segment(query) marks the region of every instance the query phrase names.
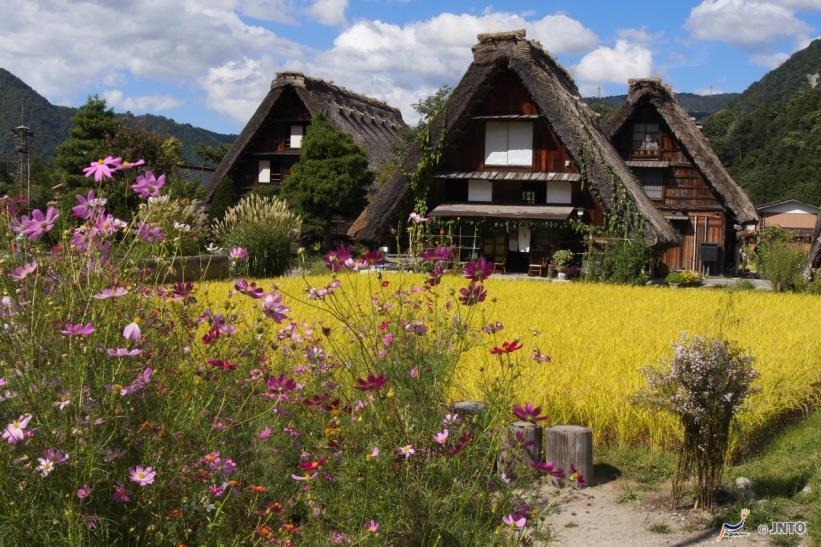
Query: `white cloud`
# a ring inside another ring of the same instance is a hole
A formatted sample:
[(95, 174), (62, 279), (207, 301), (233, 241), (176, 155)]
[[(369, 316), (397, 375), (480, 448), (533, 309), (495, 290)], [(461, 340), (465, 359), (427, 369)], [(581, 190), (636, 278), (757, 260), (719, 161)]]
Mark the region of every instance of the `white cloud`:
[(651, 50), (644, 45), (628, 41), (620, 38), (613, 48), (602, 46), (597, 48), (584, 56), (578, 64), (573, 67), (573, 72), (583, 90), (589, 90), (593, 84), (616, 83), (625, 85), (630, 78), (639, 78), (651, 76), (653, 71), (653, 59)]
[(416, 119), (410, 105), (445, 84), (455, 85), (472, 60), (471, 48), (476, 42), (477, 34), (522, 28), (526, 28), (528, 38), (539, 40), (545, 49), (555, 54), (586, 51), (598, 44), (598, 39), (594, 33), (576, 20), (564, 15), (550, 15), (537, 19), (528, 19), (517, 14), (487, 11), (482, 15), (444, 13), (428, 19), (400, 25), (377, 21), (358, 21), (338, 35), (330, 49), (319, 54), (303, 67), (307, 72), (331, 79), (358, 91), (376, 96), (400, 107), (406, 120), (412, 123)]
[(173, 109), (183, 105), (182, 101), (168, 95), (149, 95), (133, 97), (128, 97), (120, 90), (114, 90), (104, 91), (103, 96), (109, 106), (137, 113), (144, 112), (156, 112)]
[[(302, 58), (309, 49), (278, 36), (266, 28), (246, 23), (241, 18), (239, 0), (222, 0), (206, 4), (197, 0), (136, 0), (129, 2), (106, 0), (75, 2), (68, 0), (5, 0), (0, 26), (0, 65), (10, 70), (53, 101), (65, 102), (81, 91), (86, 92), (116, 85), (119, 89), (126, 77), (170, 82), (194, 86), (202, 85), (209, 69), (240, 61), (246, 56), (257, 60), (269, 81), (275, 68)], [(230, 112), (239, 120), (239, 114)]]
[(704, 0), (693, 9), (684, 25), (695, 37), (702, 40), (715, 40), (727, 42), (746, 47), (760, 47), (780, 38), (793, 37), (797, 39), (806, 35), (811, 27), (804, 21), (796, 17), (796, 8), (821, 10), (821, 0)]
[(293, 24), (297, 22), (295, 15), (296, 9), (292, 0), (241, 0), (239, 7), (240, 12), (244, 15), (253, 18), (265, 21), (269, 21), (287, 24)]
[(326, 26), (334, 26), (343, 25), (347, 23), (345, 12), (348, 4), (348, 0), (314, 0), (307, 9), (307, 13), (315, 19), (319, 23)]
[(707, 86), (709, 87), (697, 88), (694, 92), (695, 94), (705, 96), (722, 94), (727, 92), (722, 89), (711, 86)]
[(619, 29), (617, 32), (617, 38), (647, 45), (658, 41), (663, 38), (664, 32), (653, 33), (649, 32), (646, 27), (641, 27), (640, 29), (630, 28)]
[(778, 53), (766, 54), (755, 54), (750, 57), (751, 62), (769, 69), (773, 69), (778, 67), (790, 57), (790, 54), (783, 52), (776, 52)]
[(272, 79), (273, 75), (262, 69), (260, 61), (245, 57), (239, 61), (230, 61), (220, 66), (209, 69), (206, 76), (201, 80), (206, 93), (207, 106), (213, 110), (227, 114), (235, 120), (244, 123), (256, 109), (264, 96)]

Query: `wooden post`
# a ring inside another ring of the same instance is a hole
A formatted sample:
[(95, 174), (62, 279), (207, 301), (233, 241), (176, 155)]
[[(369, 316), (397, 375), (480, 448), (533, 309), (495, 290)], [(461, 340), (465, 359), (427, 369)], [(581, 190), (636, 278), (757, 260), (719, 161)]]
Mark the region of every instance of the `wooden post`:
[(453, 411), (463, 418), (470, 416), (478, 416), (483, 412), (486, 406), (485, 403), (478, 401), (461, 401), (453, 404)]
[(546, 459), (552, 461), (555, 465), (569, 474), (571, 463), (580, 472), (589, 484), (593, 478), (593, 459), (592, 432), (589, 428), (573, 425), (558, 425), (547, 429), (545, 437), (545, 447)]
[(497, 458), (497, 469), (500, 475), (504, 474), (510, 478), (514, 478), (518, 468), (540, 460), (542, 443), (542, 428), (530, 422), (522, 421), (515, 421), (508, 427), (506, 444)]

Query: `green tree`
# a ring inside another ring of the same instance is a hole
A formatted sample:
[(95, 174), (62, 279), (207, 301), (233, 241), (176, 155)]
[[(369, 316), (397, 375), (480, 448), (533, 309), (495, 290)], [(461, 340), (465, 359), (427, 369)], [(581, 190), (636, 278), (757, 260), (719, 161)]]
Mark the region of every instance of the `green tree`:
[(365, 189), (374, 181), (364, 150), (355, 144), (350, 136), (335, 129), (323, 116), (319, 115), (313, 119), (302, 142), (300, 158), (283, 184), (282, 195), (303, 218), (303, 234), (308, 241), (328, 244), (329, 219), (333, 215), (340, 215), (346, 218), (352, 218), (359, 214), (365, 204)]
[(107, 108), (106, 101), (95, 95), (89, 97), (85, 105), (80, 108), (74, 118), (72, 127), (68, 138), (57, 147), (56, 164), (64, 172), (66, 182), (73, 187), (80, 187), (85, 185), (81, 172), (82, 168), (86, 166), (91, 162), (109, 153), (105, 148), (106, 139), (115, 134), (120, 125), (112, 109)]

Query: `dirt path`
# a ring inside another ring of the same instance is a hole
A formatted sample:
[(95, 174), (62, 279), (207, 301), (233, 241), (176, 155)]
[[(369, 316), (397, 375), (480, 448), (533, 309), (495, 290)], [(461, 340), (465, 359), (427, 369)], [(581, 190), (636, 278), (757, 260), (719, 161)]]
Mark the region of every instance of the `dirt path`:
[[(711, 525), (711, 518), (707, 513), (696, 511), (673, 512), (667, 503), (667, 497), (657, 492), (635, 492), (624, 480), (614, 480), (607, 483), (564, 494), (544, 521), (551, 534), (550, 546), (592, 547), (605, 546), (689, 546), (715, 544), (718, 533)], [(749, 545), (769, 545), (767, 538), (750, 529), (748, 537), (725, 540), (720, 543), (742, 546)], [(538, 496), (547, 501), (556, 490), (546, 485)]]

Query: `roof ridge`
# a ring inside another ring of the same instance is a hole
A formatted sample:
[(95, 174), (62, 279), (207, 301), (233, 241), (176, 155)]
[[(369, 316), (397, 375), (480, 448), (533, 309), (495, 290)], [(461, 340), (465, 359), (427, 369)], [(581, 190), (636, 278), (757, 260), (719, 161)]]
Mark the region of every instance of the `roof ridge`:
[(343, 86), (336, 84), (331, 80), (327, 80), (320, 78), (306, 75), (300, 71), (283, 71), (277, 73), (276, 77), (272, 83), (272, 87), (280, 87), (290, 85), (294, 85), (304, 87), (306, 83), (326, 86), (350, 98), (369, 105), (375, 107), (395, 113), (400, 113), (399, 109), (379, 99), (353, 91)]

